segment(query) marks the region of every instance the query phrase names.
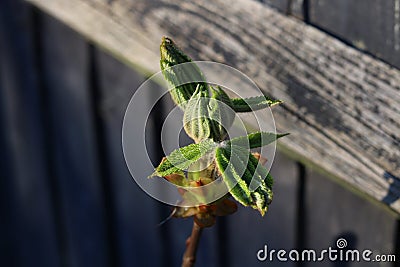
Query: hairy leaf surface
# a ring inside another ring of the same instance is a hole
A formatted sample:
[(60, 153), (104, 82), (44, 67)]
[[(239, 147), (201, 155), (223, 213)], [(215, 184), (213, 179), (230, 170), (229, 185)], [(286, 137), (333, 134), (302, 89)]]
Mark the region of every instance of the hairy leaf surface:
[(287, 135), (288, 135), (288, 133), (282, 134), (277, 134), (270, 132), (254, 132), (256, 133), (251, 133), (246, 136), (243, 136), (231, 139), (229, 142), (230, 144), (247, 148), (251, 149), (260, 147), (265, 146), (274, 142), (278, 139)]
[(196, 162), (208, 153), (212, 152), (216, 147), (216, 143), (209, 139), (208, 139), (196, 144), (191, 144), (173, 151), (170, 155), (165, 158), (156, 169), (152, 176), (159, 176), (164, 177), (171, 174), (175, 173), (179, 173), (187, 169), (191, 165)]
[(282, 101), (280, 100), (275, 100), (270, 98), (266, 96), (258, 96), (254, 97), (242, 99), (243, 98), (237, 98), (231, 99), (233, 107), (233, 109), (237, 112), (250, 112), (258, 110), (271, 106), (282, 103)]
[(250, 206), (258, 210), (263, 216), (267, 210), (269, 204), (271, 203), (273, 194), (271, 189), (273, 181), (266, 168), (262, 166), (254, 156), (246, 149), (240, 146), (232, 145), (228, 145), (224, 147), (221, 146), (216, 149), (216, 163), (224, 181), (230, 190), (231, 195), (239, 202), (245, 206)]

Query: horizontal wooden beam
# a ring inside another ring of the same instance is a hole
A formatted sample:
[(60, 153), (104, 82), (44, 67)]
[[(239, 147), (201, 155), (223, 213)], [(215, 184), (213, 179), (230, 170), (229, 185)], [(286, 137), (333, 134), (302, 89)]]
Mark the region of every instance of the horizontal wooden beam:
[(166, 35), (171, 37), (196, 60), (211, 60), (228, 64), (244, 72), (269, 94), (285, 101), (284, 105), (273, 110), (279, 131), (292, 133), (282, 144), (301, 160), (318, 167), (400, 212), (400, 82), (400, 71), (354, 49), (302, 22), (284, 16), (258, 2), (247, 0), (216, 0), (211, 2), (203, 0), (84, 0), (28, 0), (33, 4), (64, 22), (120, 59), (148, 74), (159, 71), (159, 45), (161, 37)]

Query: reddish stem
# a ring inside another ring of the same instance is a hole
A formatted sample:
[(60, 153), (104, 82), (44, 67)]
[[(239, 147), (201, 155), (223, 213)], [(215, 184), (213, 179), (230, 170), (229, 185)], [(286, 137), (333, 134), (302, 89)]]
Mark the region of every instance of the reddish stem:
[(195, 263), (196, 259), (196, 255), (197, 249), (202, 231), (202, 228), (199, 226), (194, 222), (193, 221), (193, 226), (191, 236), (187, 239), (186, 244), (186, 249), (184, 254), (182, 263), (182, 267), (193, 267)]

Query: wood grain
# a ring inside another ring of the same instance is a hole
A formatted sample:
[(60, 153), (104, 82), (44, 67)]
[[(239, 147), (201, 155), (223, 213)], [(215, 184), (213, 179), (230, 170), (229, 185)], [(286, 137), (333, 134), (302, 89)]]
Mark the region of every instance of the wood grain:
[(278, 131), (291, 132), (291, 136), (280, 142), (299, 159), (328, 172), (400, 212), (400, 181), (400, 149), (400, 71), (380, 61), (353, 49), (321, 32), (296, 20), (286, 17), (259, 3), (245, 0), (215, 1), (211, 5), (206, 1), (142, 1), (115, 0), (111, 2), (96, 0), (87, 1), (77, 0), (28, 0), (32, 3), (53, 15), (111, 52), (117, 57), (147, 73), (158, 72), (158, 46), (161, 36), (169, 35), (196, 60), (211, 60), (226, 63), (244, 72), (264, 90), (272, 95), (285, 101), (285, 105), (274, 110)]
[(304, 19), (303, 12), (303, 0), (259, 0), (259, 2), (266, 4), (271, 7), (278, 10), (284, 14), (293, 16), (302, 20)]
[(400, 0), (395, 0), (380, 1), (378, 0), (352, 0), (354, 1), (342, 0), (333, 1), (325, 0), (310, 0), (310, 23), (319, 27), (342, 38), (353, 45), (378, 57), (400, 69)]

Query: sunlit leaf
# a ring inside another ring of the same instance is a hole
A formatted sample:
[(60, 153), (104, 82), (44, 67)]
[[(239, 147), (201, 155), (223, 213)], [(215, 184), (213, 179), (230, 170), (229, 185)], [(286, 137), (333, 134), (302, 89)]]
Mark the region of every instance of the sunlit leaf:
[(239, 202), (245, 206), (250, 206), (258, 210), (263, 216), (266, 211), (272, 199), (273, 194), (271, 189), (273, 181), (266, 168), (262, 166), (254, 156), (246, 149), (242, 147), (234, 145), (228, 145), (224, 147), (222, 145), (216, 149), (216, 159), (217, 165), (224, 181), (230, 190), (231, 195)]
[(245, 136), (234, 138), (230, 140), (230, 144), (240, 146), (251, 149), (254, 148), (265, 146), (275, 141), (280, 138), (285, 136), (289, 134), (288, 133), (282, 134), (277, 134), (269, 132), (257, 132), (255, 133), (251, 133), (246, 136)]
[(255, 97), (247, 98), (243, 99), (241, 98), (237, 98), (231, 99), (234, 111), (237, 112), (250, 112), (262, 109), (264, 108), (282, 103), (282, 101), (280, 100), (275, 100), (270, 98), (266, 96), (257, 96)]
[[(170, 94), (174, 102), (183, 109), (197, 88), (208, 95), (208, 85), (206, 84), (206, 80), (203, 74), (196, 64), (186, 64), (182, 67), (173, 67), (183, 63), (193, 62), (186, 54), (182, 52), (170, 38), (163, 37), (160, 47), (160, 53), (161, 55), (160, 64), (163, 76), (169, 83), (172, 87)], [(190, 81), (195, 81), (197, 82), (187, 83)]]
[(208, 139), (196, 144), (192, 144), (178, 149), (173, 151), (170, 155), (165, 158), (156, 169), (152, 176), (159, 176), (164, 177), (171, 174), (181, 172), (200, 159), (205, 155), (210, 152), (216, 147), (216, 143), (209, 139)]
[(217, 142), (224, 140), (227, 135), (227, 131), (231, 126), (235, 117), (235, 113), (232, 109), (230, 99), (223, 90), (219, 87), (216, 88), (210, 87), (212, 94), (210, 98), (202, 91), (198, 87), (189, 101), (185, 105), (184, 117), (183, 121), (185, 130), (188, 135), (197, 142), (209, 138)]

